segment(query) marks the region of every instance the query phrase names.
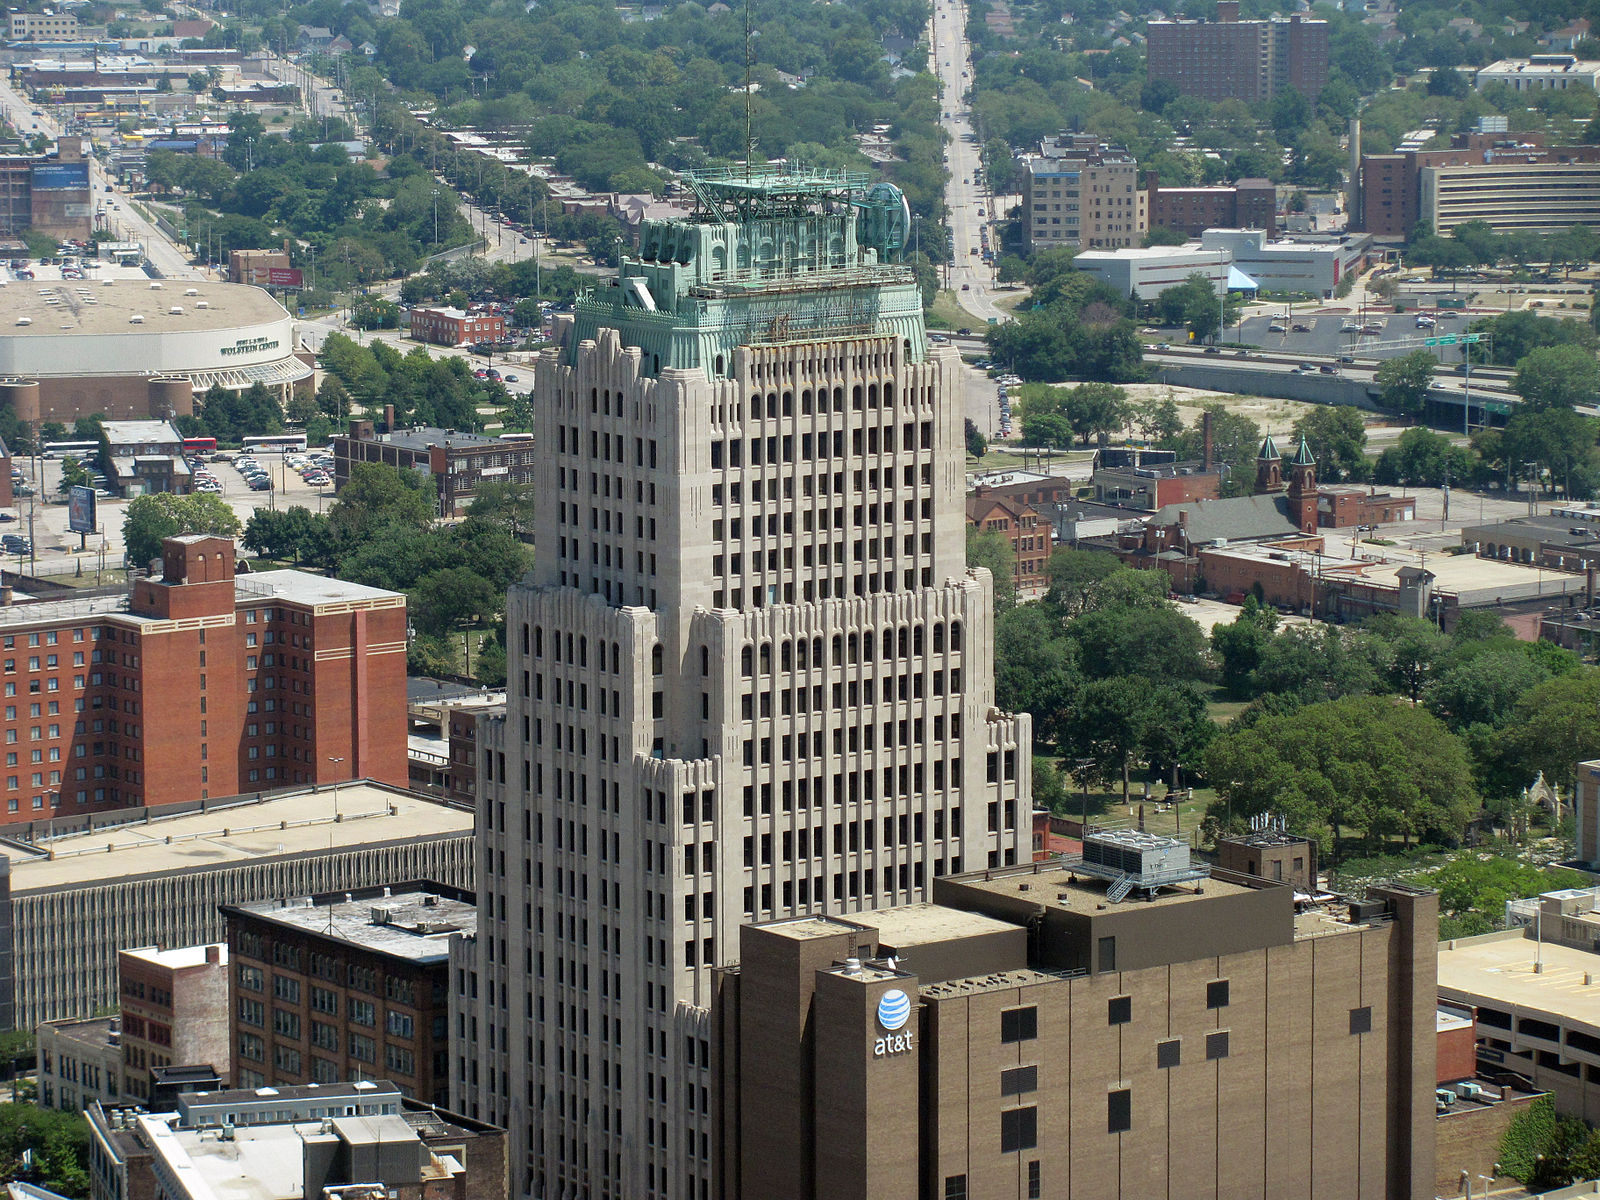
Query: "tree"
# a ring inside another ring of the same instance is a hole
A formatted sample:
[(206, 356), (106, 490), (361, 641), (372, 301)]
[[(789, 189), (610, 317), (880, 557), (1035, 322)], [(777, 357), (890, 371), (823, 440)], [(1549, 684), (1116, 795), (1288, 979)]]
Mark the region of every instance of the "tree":
[(1247, 726), (1233, 725), (1213, 742), (1205, 754), (1206, 772), (1219, 795), (1212, 814), (1232, 825), (1259, 813), (1272, 812), (1286, 817), (1292, 830), (1309, 834), (1332, 833), (1337, 855), (1337, 840), (1344, 828), (1363, 830), (1371, 847), (1387, 836), (1422, 836), (1451, 842), (1460, 838), (1480, 805), (1464, 745), (1428, 712), (1380, 697), (1349, 697), (1302, 707), (1290, 714), (1266, 716)]
[(1259, 603), (1254, 596), (1249, 595), (1234, 622), (1214, 626), (1211, 633), (1211, 647), (1220, 665), (1221, 683), (1229, 693), (1237, 697), (1249, 694), (1255, 672), (1267, 647), (1272, 643), (1279, 621), (1276, 609)]
[(454, 567), (433, 572), (420, 578), (411, 596), (411, 616), (418, 628), (433, 633), (442, 634), (453, 628), (480, 622), (497, 612), (502, 597), (484, 577), (466, 568)]
[(130, 501), (125, 511), (123, 527), (126, 560), (132, 565), (141, 566), (160, 556), (162, 539), (187, 534), (212, 534), (233, 538), (240, 532), (240, 523), (234, 512), (221, 497), (208, 494), (179, 495), (170, 493), (156, 493), (137, 497)]
[(1119, 675), (1090, 681), (1081, 688), (1066, 725), (1062, 749), (1072, 758), (1092, 760), (1091, 774), (1105, 782), (1120, 781), (1124, 803), (1129, 800), (1132, 772), (1141, 761), (1157, 770), (1195, 760), (1214, 731), (1201, 693), (1192, 685), (1160, 681), (1146, 675)]
[(1335, 482), (1360, 479), (1366, 475), (1365, 445), (1366, 435), (1361, 411), (1352, 405), (1318, 405), (1305, 412), (1294, 424), (1293, 433), (1296, 438), (1304, 437), (1318, 465), (1319, 482)]
[(1600, 723), (1594, 719), (1600, 708), (1600, 669), (1586, 667), (1581, 671), (1548, 680), (1522, 696), (1505, 731), (1503, 746), (1509, 768), (1516, 772), (1522, 786), (1530, 785), (1538, 774), (1570, 795), (1577, 763), (1600, 757)]
[(351, 543), (359, 541), (379, 523), (394, 523), (422, 528), (431, 523), (437, 510), (433, 478), (419, 472), (405, 471), (385, 464), (364, 463), (353, 465), (349, 479), (327, 514), (334, 532)]
[(1053, 552), (1047, 562), (1046, 571), (1049, 581), (1048, 600), (1053, 608), (1067, 617), (1076, 616), (1097, 606), (1097, 598), (1105, 581), (1124, 568), (1116, 556), (1108, 552), (1064, 547)]
[[(1202, 680), (1211, 672), (1205, 658), (1205, 638), (1197, 624), (1165, 599), (1158, 606), (1146, 607), (1107, 605), (1073, 619), (1067, 626), (1067, 634), (1077, 643), (1083, 672), (1093, 679), (1113, 675), (1139, 675), (1167, 681)], [(1157, 576), (1165, 589), (1166, 576), (1159, 572), (1123, 572), (1119, 574), (1147, 574)]]
[(59, 491), (64, 494), (70, 492), (74, 486), (89, 486), (91, 478), (88, 469), (74, 457), (69, 455), (63, 460), (61, 480), (59, 487)]
[(1418, 701), (1434, 665), (1446, 652), (1451, 642), (1431, 621), (1394, 614), (1381, 614), (1366, 621), (1366, 629), (1381, 639), (1383, 645), (1387, 683), (1414, 703)]
[(1396, 358), (1386, 359), (1378, 368), (1374, 376), (1384, 406), (1398, 412), (1409, 413), (1421, 413), (1430, 390), (1437, 362), (1433, 354), (1423, 348)]
[(965, 423), (965, 436), (968, 456), (981, 459), (986, 452), (988, 443), (973, 421), (967, 419)]
[(1536, 411), (1552, 408), (1570, 409), (1580, 404), (1594, 404), (1600, 389), (1600, 364), (1592, 351), (1574, 344), (1535, 348), (1518, 363), (1511, 387), (1522, 397), (1527, 408)]
[(1065, 637), (1059, 620), (1048, 603), (1020, 605), (997, 616), (995, 624), (995, 702), (1006, 711), (1032, 713), (1037, 740), (1060, 744), (1081, 682), (1075, 643)]
[(1200, 272), (1194, 272), (1181, 284), (1169, 287), (1157, 297), (1156, 306), (1165, 324), (1185, 324), (1196, 341), (1210, 337), (1220, 329), (1223, 301), (1219, 298), (1216, 282)]
[(1004, 613), (1018, 602), (1015, 581), (1015, 556), (1011, 543), (997, 531), (979, 531), (969, 524), (966, 531), (966, 559), (968, 566), (985, 567), (993, 578), (995, 612)]
[(1593, 886), (1587, 876), (1577, 871), (1536, 865), (1507, 852), (1457, 856), (1442, 867), (1421, 877), (1419, 881), (1438, 890), (1442, 929), (1447, 919), (1456, 925), (1455, 931), (1443, 936), (1468, 936), (1491, 931), (1503, 917), (1505, 901), (1532, 897), (1555, 889)]
[(520, 541), (531, 541), (536, 510), (536, 489), (534, 484), (521, 484), (509, 481), (484, 480), (479, 483), (467, 511), (468, 517), (487, 521), (498, 525)]
[[(86, 1200), (92, 1190), (88, 1166), (90, 1139), (88, 1125), (81, 1114), (58, 1111), (29, 1103), (0, 1103), (0, 1177), (32, 1183), (76, 1200)], [(24, 1162), (25, 1153), (30, 1161)]]

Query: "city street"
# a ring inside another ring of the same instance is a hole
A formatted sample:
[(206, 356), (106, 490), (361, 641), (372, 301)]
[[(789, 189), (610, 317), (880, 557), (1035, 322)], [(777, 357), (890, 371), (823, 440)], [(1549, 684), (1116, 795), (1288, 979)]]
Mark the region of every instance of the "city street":
[[(970, 85), (971, 58), (964, 34), (966, 8), (959, 0), (936, 0), (930, 33), (933, 50), (933, 69), (942, 86), (943, 123), (950, 139), (947, 145), (947, 206), (952, 235), (953, 260), (944, 284), (955, 293), (961, 306), (980, 320), (993, 323), (1009, 319), (1009, 314), (995, 302), (996, 286), (994, 270), (982, 261), (982, 229), (995, 218), (994, 199), (981, 179), (981, 149), (972, 126), (964, 95)], [(991, 229), (991, 249), (996, 235)]]

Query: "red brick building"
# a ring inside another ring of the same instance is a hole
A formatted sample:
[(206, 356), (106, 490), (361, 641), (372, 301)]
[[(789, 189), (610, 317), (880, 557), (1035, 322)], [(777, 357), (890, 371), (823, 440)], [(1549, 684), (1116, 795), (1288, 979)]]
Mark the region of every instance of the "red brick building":
[(1048, 582), (1045, 572), (1051, 550), (1050, 527), (1031, 506), (1004, 497), (988, 495), (980, 489), (980, 493), (968, 498), (966, 503), (967, 523), (981, 532), (997, 532), (1010, 543), (1014, 554), (1014, 584), (1020, 593), (1030, 594), (1044, 588)]
[(1216, 21), (1168, 20), (1148, 22), (1148, 79), (1168, 81), (1182, 94), (1217, 101), (1231, 98), (1257, 104), (1291, 87), (1313, 101), (1327, 83), (1329, 68), (1329, 28), (1326, 22), (1296, 16), (1263, 20), (1240, 20), (1238, 0), (1218, 0)]
[(1325, 528), (1348, 528), (1358, 525), (1387, 524), (1415, 519), (1415, 498), (1395, 496), (1391, 493), (1353, 487), (1323, 487), (1317, 490), (1317, 524)]
[(131, 593), (0, 607), (0, 668), (4, 675), (5, 805), (0, 824), (54, 815), (236, 795), (294, 785), (364, 777), (402, 786), (406, 781), (405, 670), (405, 596), (290, 570), (235, 577), (235, 549), (230, 538), (196, 535), (165, 540), (161, 576), (137, 580)]
[(412, 338), (434, 344), (450, 346), (503, 340), (506, 332), (506, 321), (504, 316), (486, 311), (467, 311), (446, 307), (442, 308), (413, 308), (410, 312), (410, 334)]
[(1211, 228), (1264, 230), (1270, 240), (1277, 234), (1276, 188), (1268, 179), (1242, 178), (1232, 185), (1201, 187), (1161, 187), (1156, 173), (1146, 174), (1148, 220), (1150, 229), (1164, 228), (1195, 237)]

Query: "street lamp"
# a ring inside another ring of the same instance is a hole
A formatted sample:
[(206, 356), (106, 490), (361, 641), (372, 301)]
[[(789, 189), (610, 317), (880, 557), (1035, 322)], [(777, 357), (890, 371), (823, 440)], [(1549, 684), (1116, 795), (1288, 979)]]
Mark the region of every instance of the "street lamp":
[(339, 778), (338, 765), (344, 762), (345, 758), (341, 756), (328, 756), (328, 761), (333, 772), (333, 807), (334, 819), (337, 823), (339, 816), (338, 805), (339, 799)]
[(432, 190), (433, 202), (433, 243), (436, 251), (438, 243), (438, 200), (440, 192), (437, 187)]

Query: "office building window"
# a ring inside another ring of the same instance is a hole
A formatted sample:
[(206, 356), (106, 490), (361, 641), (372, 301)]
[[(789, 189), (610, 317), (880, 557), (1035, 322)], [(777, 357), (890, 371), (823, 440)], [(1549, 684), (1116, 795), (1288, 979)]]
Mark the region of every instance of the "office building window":
[(1181, 1057), (1180, 1042), (1177, 1038), (1158, 1042), (1156, 1047), (1157, 1067), (1161, 1069), (1174, 1068), (1180, 1065)]
[(1007, 1044), (1036, 1039), (1037, 1035), (1037, 1009), (1033, 1007), (1006, 1010), (1002, 1011), (1002, 1043)]
[(1111, 997), (1108, 1001), (1108, 1024), (1113, 1026), (1131, 1022), (1131, 996)]
[(1042, 1190), (1041, 1167), (1039, 1160), (1030, 1160), (1027, 1165), (1027, 1192), (1028, 1200), (1042, 1200)]
[(967, 1175), (962, 1174), (946, 1177), (944, 1193), (945, 1200), (968, 1200)]
[(1349, 1030), (1352, 1035), (1357, 1035), (1371, 1032), (1372, 1026), (1372, 1011), (1370, 1006), (1364, 1006), (1349, 1010)]
[(1206, 1060), (1213, 1061), (1229, 1057), (1229, 1031), (1219, 1031), (1208, 1034), (1206, 1038)]
[(1108, 1133), (1121, 1133), (1131, 1130), (1131, 1091), (1126, 1089), (1112, 1091), (1107, 1095)]
[(1214, 1009), (1226, 1007), (1230, 1004), (1229, 993), (1229, 980), (1218, 980), (1207, 983), (1207, 1009)]
[(1002, 1111), (1001, 1116), (1001, 1152), (1006, 1153), (1036, 1148), (1037, 1142), (1037, 1109), (1032, 1107)]
[(1032, 1065), (1001, 1071), (1001, 1092), (1002, 1096), (1018, 1095), (1037, 1091), (1037, 1067)]

